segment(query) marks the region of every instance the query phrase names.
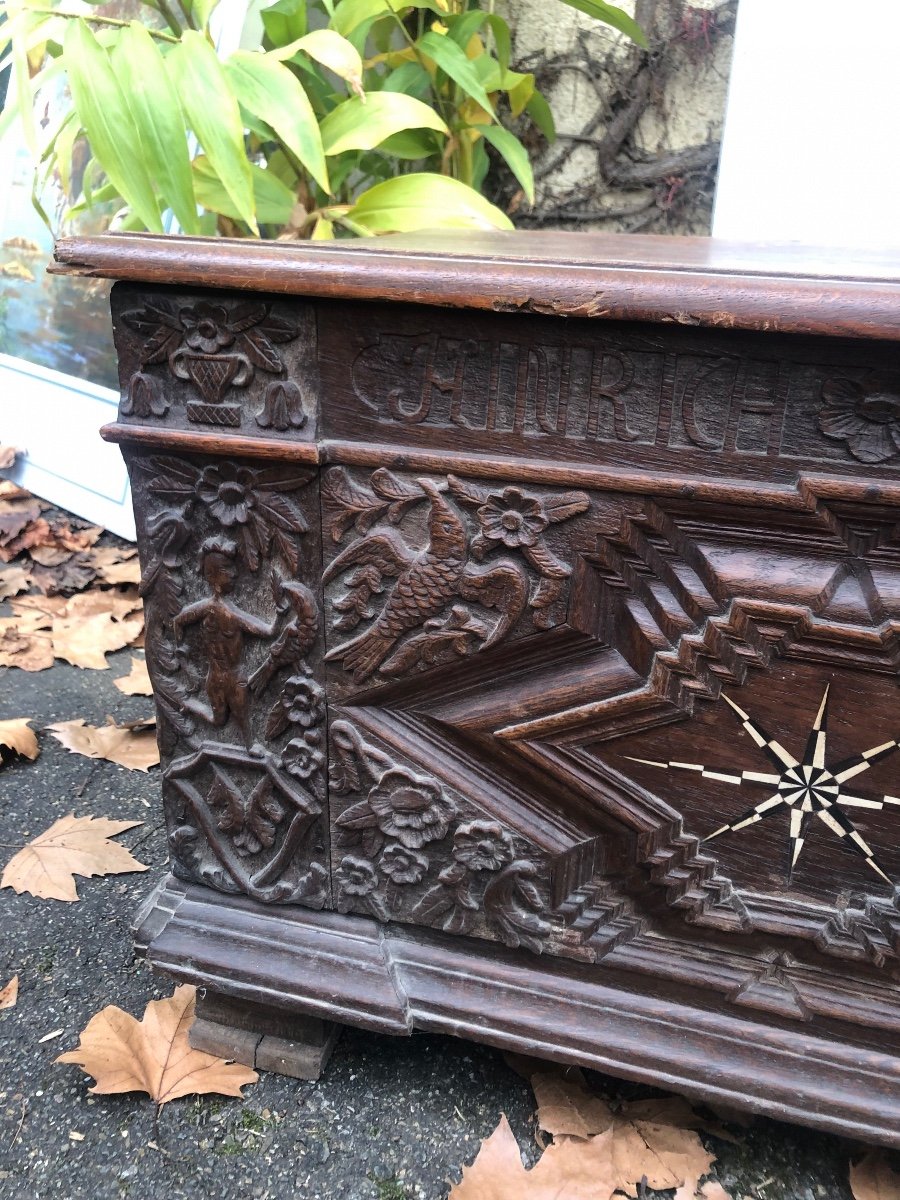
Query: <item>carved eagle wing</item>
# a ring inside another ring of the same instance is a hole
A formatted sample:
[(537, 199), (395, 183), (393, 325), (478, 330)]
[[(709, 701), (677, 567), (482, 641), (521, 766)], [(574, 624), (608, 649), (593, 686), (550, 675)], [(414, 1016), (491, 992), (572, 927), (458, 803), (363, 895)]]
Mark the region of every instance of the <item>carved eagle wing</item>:
[(326, 584), (351, 567), (358, 565), (372, 565), (383, 575), (394, 577), (401, 575), (410, 565), (416, 556), (416, 552), (411, 549), (400, 534), (392, 530), (385, 530), (358, 540), (346, 548), (332, 560), (324, 572), (323, 579)]

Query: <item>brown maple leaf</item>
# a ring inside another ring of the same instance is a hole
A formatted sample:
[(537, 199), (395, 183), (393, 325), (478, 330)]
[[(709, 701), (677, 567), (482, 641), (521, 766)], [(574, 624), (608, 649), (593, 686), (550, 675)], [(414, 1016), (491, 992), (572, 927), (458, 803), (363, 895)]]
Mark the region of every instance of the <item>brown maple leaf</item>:
[(41, 630), (30, 629), (17, 618), (0, 618), (0, 666), (10, 666), (31, 672), (47, 669), (53, 665), (54, 660), (51, 635)]
[(120, 649), (132, 643), (142, 633), (143, 621), (140, 617), (117, 621), (111, 612), (99, 612), (88, 617), (74, 616), (54, 619), (52, 635), (54, 655), (78, 667), (100, 670), (108, 669), (105, 653)]
[(258, 1081), (258, 1074), (249, 1068), (192, 1048), (187, 1037), (194, 1018), (196, 988), (181, 984), (170, 998), (148, 1003), (141, 1021), (116, 1006), (109, 1005), (94, 1016), (81, 1034), (78, 1048), (61, 1054), (55, 1061), (76, 1064), (96, 1081), (91, 1093), (106, 1094), (138, 1091), (147, 1093), (159, 1106), (186, 1095), (211, 1093), (240, 1097), (242, 1086)]
[(58, 820), (47, 830), (18, 851), (6, 866), (0, 879), (0, 888), (10, 887), (18, 894), (27, 893), (37, 897), (73, 902), (78, 900), (74, 874), (86, 877), (146, 871), (148, 867), (135, 859), (127, 848), (109, 839), (143, 822), (110, 820), (106, 818), (76, 817), (73, 813)]
[(31, 582), (31, 576), (26, 568), (15, 564), (6, 564), (0, 563), (0, 600), (5, 600), (15, 596), (22, 592), (27, 590)]
[(0, 988), (0, 1010), (7, 1009), (15, 1007), (17, 1003), (19, 983), (18, 975), (15, 975), (4, 987)]
[(35, 732), (28, 726), (32, 718), (14, 718), (0, 721), (0, 747), (4, 747), (16, 754), (34, 761), (38, 756), (40, 751)]
[(577, 1069), (557, 1070), (548, 1068), (530, 1075), (538, 1106), (539, 1127), (562, 1140), (607, 1137), (617, 1188), (629, 1196), (637, 1197), (639, 1184), (643, 1177), (650, 1188), (660, 1190), (685, 1187), (683, 1197), (694, 1195), (701, 1177), (708, 1173), (715, 1156), (707, 1152), (695, 1130), (704, 1123), (681, 1097), (666, 1097), (623, 1103), (615, 1110), (588, 1090), (583, 1075)]
[(611, 1132), (587, 1139), (565, 1139), (548, 1147), (536, 1165), (529, 1171), (523, 1166), (518, 1145), (504, 1115), (495, 1131), (483, 1142), (473, 1165), (463, 1168), (462, 1181), (451, 1189), (448, 1200), (582, 1200), (610, 1200), (617, 1186), (610, 1150)]
[(136, 549), (132, 547), (122, 549), (108, 546), (93, 546), (85, 557), (99, 579), (109, 585), (136, 584), (140, 582), (141, 572)]
[(900, 1200), (900, 1176), (893, 1170), (883, 1150), (871, 1150), (859, 1162), (850, 1166), (849, 1175), (850, 1189), (855, 1200)]
[(108, 725), (97, 727), (87, 725), (83, 719), (54, 723), (46, 728), (70, 751), (96, 759), (105, 759), (132, 770), (148, 771), (150, 767), (160, 764), (159, 751), (152, 722), (141, 722), (118, 725), (108, 717)]
[(131, 663), (131, 670), (129, 675), (114, 680), (115, 687), (126, 695), (152, 695), (152, 686), (148, 672), (146, 661), (132, 656)]

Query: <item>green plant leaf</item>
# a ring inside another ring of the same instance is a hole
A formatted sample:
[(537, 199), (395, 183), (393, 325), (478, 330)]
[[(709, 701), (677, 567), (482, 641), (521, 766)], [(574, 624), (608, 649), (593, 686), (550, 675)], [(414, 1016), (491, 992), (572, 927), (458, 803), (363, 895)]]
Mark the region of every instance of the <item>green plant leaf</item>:
[(432, 82), (429, 73), (417, 62), (406, 62), (383, 78), (381, 91), (401, 92), (426, 101), (431, 93)]
[(303, 52), (348, 82), (352, 90), (362, 96), (362, 81), (363, 65), (361, 56), (355, 47), (343, 36), (331, 29), (320, 29), (312, 32), (277, 50), (270, 51), (267, 57), (282, 60), (294, 58), (298, 53)]
[[(38, 90), (48, 84), (58, 75), (62, 75), (65, 69), (65, 60), (61, 57), (51, 61), (30, 79), (30, 92), (28, 102), (28, 113), (32, 114), (33, 123), (33, 99)], [(11, 91), (7, 96), (5, 105), (0, 113), (0, 139), (4, 136), (17, 118), (23, 119), (19, 111), (15, 94)]]
[(551, 108), (542, 93), (536, 90), (526, 104), (526, 111), (541, 132), (549, 142), (555, 141), (556, 133), (554, 120)]
[(193, 0), (191, 7), (191, 14), (196, 25), (201, 29), (206, 29), (210, 18), (213, 12), (220, 2), (220, 0)]
[(274, 48), (284, 46), (304, 36), (308, 32), (307, 11), (307, 0), (279, 0), (261, 11), (261, 17), (266, 35)]
[(409, 129), (430, 129), (449, 134), (448, 126), (430, 106), (410, 96), (395, 92), (374, 92), (367, 95), (364, 100), (354, 97), (343, 102), (324, 118), (320, 127), (326, 155), (337, 155), (349, 150), (371, 149), (393, 135)]
[(365, 22), (404, 12), (409, 9), (428, 9), (443, 19), (447, 15), (434, 0), (342, 0), (336, 6), (330, 22), (332, 28), (346, 37)]
[(333, 239), (334, 235), (333, 226), (333, 222), (324, 218), (319, 218), (316, 221), (311, 234), (311, 240), (316, 241)]
[(512, 229), (512, 224), (507, 216), (477, 192), (456, 179), (431, 173), (414, 173), (393, 178), (375, 185), (360, 195), (346, 216), (369, 233), (408, 232), (422, 229), (446, 227)]
[(112, 67), (125, 90), (126, 100), (139, 135), (148, 169), (164, 202), (171, 208), (183, 230), (190, 235), (198, 231), (197, 216), (184, 118), (178, 98), (166, 71), (163, 55), (145, 27), (133, 21), (120, 35), (111, 53)]
[(165, 61), (189, 124), (201, 145), (211, 165), (231, 199), (240, 218), (258, 235), (258, 229), (254, 212), (254, 196), (249, 162), (245, 150), (243, 129), (238, 102), (213, 48), (203, 35), (197, 31), (186, 30), (180, 42), (168, 54)]
[(480, 125), (474, 126), (481, 134), (501, 155), (524, 190), (529, 203), (534, 204), (534, 181), (532, 168), (527, 152), (521, 142), (508, 130), (499, 125)]
[(70, 20), (64, 42), (64, 60), (74, 104), (91, 146), (92, 153), (122, 197), (149, 231), (162, 232), (162, 221), (138, 133), (124, 94), (114, 72), (108, 55), (83, 20)]
[(225, 65), (226, 74), (240, 104), (271, 127), (288, 150), (296, 156), (323, 190), (327, 193), (330, 185), (318, 120), (302, 84), (292, 72), (269, 54), (238, 51), (230, 56)]
[(493, 107), (487, 92), (483, 86), (473, 65), (459, 46), (448, 37), (429, 31), (417, 40), (416, 45), (419, 52), (428, 57), (487, 112), (493, 114)]
[(644, 32), (640, 26), (634, 19), (621, 9), (614, 5), (606, 3), (602, 0), (563, 0), (567, 5), (615, 28), (627, 36), (641, 47), (646, 48), (648, 43)]
[(440, 153), (439, 139), (432, 133), (408, 130), (393, 135), (383, 141), (378, 148), (381, 153), (398, 158), (411, 161), (415, 161), (427, 158)]
[(535, 91), (535, 76), (530, 73), (524, 74), (508, 71), (503, 76), (502, 88), (507, 91), (512, 115), (517, 118), (526, 108), (528, 103)]
[(495, 14), (477, 10), (473, 10), (466, 13), (443, 19), (448, 27), (448, 35), (465, 51), (473, 35), (479, 32), (482, 26), (487, 24), (493, 34), (501, 70), (506, 71), (509, 66), (511, 50), (511, 38), (509, 26), (503, 18)]
[[(296, 203), (296, 196), (275, 174), (250, 163), (250, 170), (257, 218), (262, 224), (285, 225), (289, 221)], [(235, 220), (244, 220), (208, 159), (204, 156), (198, 156), (193, 162), (194, 184), (198, 202), (205, 208)]]

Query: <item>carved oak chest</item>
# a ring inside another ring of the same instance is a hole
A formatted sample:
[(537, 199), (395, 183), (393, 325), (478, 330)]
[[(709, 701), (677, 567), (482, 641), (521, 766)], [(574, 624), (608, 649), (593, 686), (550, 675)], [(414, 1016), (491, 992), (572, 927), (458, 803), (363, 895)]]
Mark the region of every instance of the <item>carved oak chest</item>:
[(900, 271), (879, 261), (814, 263), (803, 256), (697, 240), (513, 234), (304, 247), (131, 236), (60, 243), (65, 270), (117, 278), (112, 307), (123, 388), (119, 420), (104, 435), (122, 445), (133, 481), (147, 618), (147, 657), (156, 696), (172, 874), (142, 914), (141, 939), (154, 966), (207, 989), (200, 1040), (251, 1031), (258, 1064), (296, 1071), (299, 1045), (322, 1061), (330, 1020), (393, 1033), (445, 1031), (900, 1146), (900, 714), (898, 708), (900, 593)]

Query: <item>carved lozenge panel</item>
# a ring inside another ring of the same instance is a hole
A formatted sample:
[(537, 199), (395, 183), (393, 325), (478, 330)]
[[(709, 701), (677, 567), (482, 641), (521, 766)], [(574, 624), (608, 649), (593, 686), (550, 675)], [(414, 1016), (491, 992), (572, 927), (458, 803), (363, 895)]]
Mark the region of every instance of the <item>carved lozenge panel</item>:
[(151, 292), (117, 283), (111, 297), (122, 394), (119, 416), (125, 422), (201, 431), (232, 431), (254, 436), (315, 440), (317, 397), (315, 318), (311, 306), (267, 297), (249, 297), (219, 292), (189, 294), (162, 289)]
[(225, 890), (243, 891), (262, 901), (293, 901), (319, 907), (328, 899), (327, 824), (325, 813), (325, 695), (322, 680), (323, 640), (317, 588), (321, 561), (317, 479), (308, 469), (179, 456), (130, 454), (127, 458), (135, 496), (143, 572), (141, 588), (145, 599), (147, 658), (157, 704), (167, 821), (177, 873)]
[(729, 477), (791, 482), (803, 470), (900, 470), (900, 380), (890, 347), (878, 344), (674, 327), (446, 312), (409, 307), (400, 312), (371, 306), (322, 304), (319, 315), (319, 361), (324, 392), (330, 398), (323, 419), (328, 437), (576, 463), (601, 463), (630, 470), (718, 472)]

